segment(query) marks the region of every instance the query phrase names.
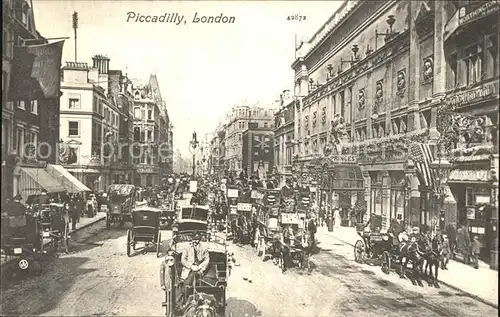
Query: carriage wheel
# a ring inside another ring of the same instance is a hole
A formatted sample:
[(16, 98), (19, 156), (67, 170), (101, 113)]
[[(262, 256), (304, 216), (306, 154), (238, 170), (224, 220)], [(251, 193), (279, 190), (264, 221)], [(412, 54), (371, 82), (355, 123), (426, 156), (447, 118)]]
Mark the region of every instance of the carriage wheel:
[(389, 274), (390, 273), (391, 265), (391, 256), (388, 251), (384, 251), (382, 255), (381, 269), (385, 274)]
[(161, 256), (160, 247), (162, 241), (161, 238), (161, 232), (158, 232), (158, 236), (156, 244), (156, 250), (158, 259)]
[(354, 247), (354, 255), (355, 261), (359, 263), (363, 263), (364, 262), (365, 254), (365, 246), (362, 240), (357, 240)]
[(128, 230), (127, 231), (127, 256), (130, 257), (131, 255), (132, 233), (130, 229)]

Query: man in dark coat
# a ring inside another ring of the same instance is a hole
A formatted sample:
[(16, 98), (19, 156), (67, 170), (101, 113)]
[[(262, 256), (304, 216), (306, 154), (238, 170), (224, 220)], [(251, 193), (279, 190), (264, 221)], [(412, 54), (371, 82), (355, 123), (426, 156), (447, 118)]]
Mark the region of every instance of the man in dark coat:
[(393, 219), (388, 230), (388, 234), (392, 235), (393, 243), (395, 245), (399, 244), (401, 242), (399, 238), (399, 234), (405, 231), (405, 225), (402, 219), (402, 215), (398, 213), (396, 219)]
[(25, 205), (21, 203), (22, 198), (20, 195), (16, 195), (13, 199), (13, 202), (7, 205), (8, 206), (6, 212), (8, 216), (21, 216), (25, 215), (26, 211), (26, 209)]
[(43, 189), (41, 194), (38, 198), (38, 204), (42, 205), (45, 204), (49, 204), (50, 202), (50, 200), (46, 190), (44, 189)]

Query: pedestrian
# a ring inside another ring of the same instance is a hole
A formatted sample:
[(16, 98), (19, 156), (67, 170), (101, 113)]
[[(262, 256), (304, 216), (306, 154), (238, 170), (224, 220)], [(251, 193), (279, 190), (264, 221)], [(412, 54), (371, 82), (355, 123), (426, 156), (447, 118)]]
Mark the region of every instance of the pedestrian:
[(442, 270), (446, 270), (448, 269), (447, 266), (451, 252), (450, 244), (448, 236), (445, 232), (442, 236), (443, 239), (441, 251), (440, 253), (441, 257), (441, 268)]
[(474, 236), (472, 244), (472, 250), (473, 266), (476, 270), (477, 269), (479, 268), (479, 261), (480, 251), (482, 247), (482, 245), (480, 241), (478, 236)]
[(72, 230), (76, 230), (76, 224), (77, 224), (80, 213), (80, 212), (78, 209), (78, 202), (76, 197), (73, 197), (70, 202), (69, 205), (69, 214), (71, 219), (72, 229)]
[(334, 216), (333, 214), (334, 220), (334, 226), (335, 228), (339, 228), (341, 224), (341, 219), (342, 221), (340, 214), (340, 210), (339, 208), (335, 208), (334, 211)]

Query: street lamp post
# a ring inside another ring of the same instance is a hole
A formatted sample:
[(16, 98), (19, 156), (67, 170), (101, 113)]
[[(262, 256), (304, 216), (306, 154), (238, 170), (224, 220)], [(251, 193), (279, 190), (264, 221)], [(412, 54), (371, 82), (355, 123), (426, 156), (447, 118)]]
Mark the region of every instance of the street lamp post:
[(190, 141), (190, 145), (189, 149), (191, 154), (192, 154), (192, 180), (195, 180), (196, 162), (196, 153), (199, 143), (197, 140), (197, 137), (196, 132), (193, 132), (192, 136), (192, 140)]

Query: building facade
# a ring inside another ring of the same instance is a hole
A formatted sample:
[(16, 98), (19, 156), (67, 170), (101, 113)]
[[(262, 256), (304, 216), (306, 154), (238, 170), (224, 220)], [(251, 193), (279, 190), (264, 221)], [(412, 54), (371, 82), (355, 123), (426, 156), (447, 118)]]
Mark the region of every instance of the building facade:
[(109, 93), (108, 84), (109, 58), (97, 54), (93, 59), (93, 66), (89, 67), (87, 63), (79, 62), (67, 62), (62, 69), (61, 87), (62, 95), (60, 99), (60, 122), (59, 131), (61, 142), (59, 156), (59, 161), (68, 171), (89, 188), (94, 191), (106, 191), (108, 186), (114, 182), (120, 174), (115, 176), (116, 169), (111, 166), (117, 165), (119, 155), (114, 147), (119, 139), (120, 123), (119, 108)]
[(134, 161), (136, 165), (136, 172), (134, 184), (137, 186), (147, 187), (160, 185), (160, 159), (159, 155), (160, 135), (160, 128), (162, 125), (162, 104), (158, 102), (158, 92), (153, 91), (149, 84), (142, 87), (134, 89)]
[(280, 186), (284, 186), (286, 179), (293, 176), (292, 171), (295, 139), (294, 132), (295, 110), (296, 100), (284, 99), (280, 110), (276, 112), (275, 117), (274, 142), (274, 159), (277, 176)]
[(112, 172), (113, 176), (112, 183), (131, 183), (134, 178), (134, 167), (131, 153), (131, 149), (133, 141), (134, 104), (132, 92), (132, 83), (128, 78), (126, 74), (124, 74), (119, 70), (109, 70), (109, 89), (113, 102), (118, 106), (119, 124), (119, 134), (118, 147), (119, 151), (116, 164), (110, 167), (115, 171)]
[(241, 105), (232, 108), (230, 114), (227, 115), (228, 121), (225, 127), (225, 136), (224, 140), (225, 154), (224, 162), (226, 169), (238, 173), (242, 171), (243, 167), (243, 158), (242, 154), (243, 150), (242, 143), (242, 136), (244, 131), (248, 129), (251, 124), (264, 129), (271, 129), (274, 125), (274, 114), (271, 107), (267, 108), (255, 106)]
[[(443, 181), (447, 171), (435, 160), (445, 155), (439, 150), (447, 137), (439, 124), (443, 119), (443, 106), (447, 103), (462, 103), (464, 110), (482, 118), (482, 129), (493, 129), (492, 123), (497, 122), (498, 98), (498, 85), (491, 84), (498, 79), (498, 37), (498, 21), (493, 22), (499, 4), (492, 1), (469, 2), (455, 1), (346, 1), (309, 41), (301, 44), (297, 50), (297, 58), (291, 67), (295, 70), (295, 94), (298, 98), (295, 115), (295, 133), (298, 142), (296, 168), (315, 177), (327, 174), (329, 179), (317, 179), (328, 190), (321, 196), (334, 206), (350, 209), (365, 205), (363, 215), (374, 213), (381, 220), (381, 228), (387, 228), (391, 220), (400, 212), (408, 226), (418, 225), (435, 232), (446, 225), (460, 222), (457, 199), (465, 189), (449, 189), (461, 165), (452, 166), (448, 184)], [(498, 210), (498, 199), (494, 198), (496, 179), (477, 176), (487, 186), (465, 204), (467, 208), (479, 200), (485, 204), (487, 195), (491, 209)], [(489, 150), (488, 159), (484, 161), (483, 171), (491, 171), (498, 157), (497, 150)], [(479, 235), (487, 245), (489, 239), (477, 225), (468, 225), (469, 231)], [(486, 222), (498, 224), (497, 210)], [(464, 97), (463, 92), (469, 90), (479, 98)], [(476, 141), (488, 147), (486, 140)], [(484, 10), (476, 6), (488, 6), (489, 10)], [(470, 47), (463, 43), (477, 43)], [(482, 28), (491, 24), (493, 28)]]
[[(14, 55), (14, 46), (35, 45), (48, 43), (46, 39), (36, 30), (33, 11), (33, 4), (31, 0), (7, 0), (2, 2), (3, 15), (2, 58), (2, 171), (2, 201), (18, 194), (23, 194), (23, 188), (27, 184), (22, 184), (21, 177), (21, 167), (30, 167), (37, 168), (47, 163), (55, 164), (57, 160), (55, 149), (59, 140), (59, 103), (59, 99), (43, 100), (32, 100), (10, 101), (9, 94), (9, 87)], [(46, 143), (43, 147), (39, 146), (42, 142)]]
[(258, 176), (262, 179), (268, 179), (272, 177), (274, 170), (274, 136), (273, 127), (260, 127), (255, 123), (250, 123), (248, 129), (242, 133), (242, 156), (243, 158), (242, 169), (246, 171), (248, 175), (254, 175)]

